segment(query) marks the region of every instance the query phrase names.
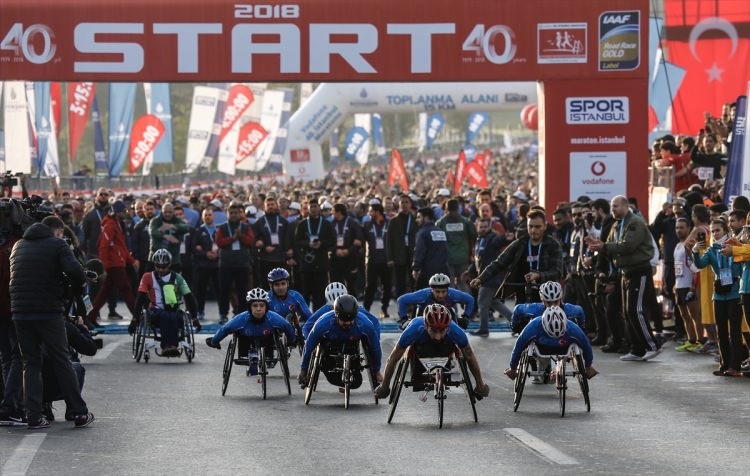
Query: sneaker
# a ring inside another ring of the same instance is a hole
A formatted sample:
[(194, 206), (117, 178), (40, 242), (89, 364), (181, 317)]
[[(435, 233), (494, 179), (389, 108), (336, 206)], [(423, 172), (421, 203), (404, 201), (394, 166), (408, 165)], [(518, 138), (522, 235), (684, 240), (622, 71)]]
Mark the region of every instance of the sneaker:
[(51, 425), (49, 421), (43, 416), (38, 419), (39, 420), (33, 421), (29, 421), (27, 427), (29, 429), (45, 429), (50, 427)]
[(469, 333), (474, 336), (484, 337), (488, 337), (489, 335), (489, 331), (487, 330), (477, 330)]
[(95, 420), (94, 414), (90, 412), (82, 415), (75, 416), (74, 423), (75, 428), (82, 428), (87, 426)]
[(27, 425), (25, 416), (20, 414), (16, 414), (3, 412), (0, 412), (0, 426), (23, 426)]
[(701, 347), (695, 350), (696, 353), (705, 354), (711, 353), (711, 351), (718, 348), (717, 344), (713, 341), (709, 340), (707, 340)]
[(648, 361), (656, 357), (662, 352), (663, 348), (658, 348), (657, 350), (653, 351), (647, 351), (642, 358), (643, 361)]
[(745, 360), (747, 361), (742, 362), (740, 370), (744, 372), (746, 372), (750, 371), (750, 360)]
[(388, 310), (383, 310), (380, 314), (380, 318), (382, 319), (386, 319), (391, 317), (387, 311)]
[(694, 347), (697, 343), (698, 342), (693, 342), (687, 341), (681, 345), (676, 346), (673, 350), (680, 352), (684, 352), (691, 351), (690, 349)]
[(109, 311), (108, 318), (110, 320), (121, 320), (124, 318), (115, 311), (111, 311), (110, 313)]
[(621, 362), (622, 361), (643, 361), (644, 357), (643, 356), (639, 356), (632, 353), (628, 353), (620, 357)]
[(45, 418), (49, 421), (51, 422), (55, 421), (55, 419), (51, 402), (45, 402), (42, 406), (42, 413)]
[(249, 371), (248, 369), (249, 375), (253, 376), (258, 375), (258, 356), (257, 352), (250, 351), (248, 353)]
[(224, 324), (228, 321), (227, 316), (226, 314), (222, 314), (221, 316), (220, 314), (219, 324)]
[(693, 353), (697, 352), (698, 349), (702, 348), (703, 345), (704, 344), (699, 341), (695, 341), (697, 342), (691, 344), (687, 351)]
[(743, 373), (737, 370), (731, 368), (724, 371), (723, 375), (729, 377), (739, 377), (743, 376)]

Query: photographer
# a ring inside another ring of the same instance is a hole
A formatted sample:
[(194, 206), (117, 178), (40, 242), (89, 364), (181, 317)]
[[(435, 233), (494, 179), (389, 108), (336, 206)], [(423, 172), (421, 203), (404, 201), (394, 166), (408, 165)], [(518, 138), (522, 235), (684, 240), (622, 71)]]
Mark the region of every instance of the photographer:
[(57, 376), (60, 387), (77, 427), (84, 427), (90, 424), (94, 419), (81, 396), (76, 375), (68, 356), (68, 345), (63, 318), (64, 296), (63, 274), (69, 279), (74, 289), (80, 288), (84, 281), (83, 268), (76, 260), (67, 244), (61, 239), (64, 225), (58, 217), (47, 217), (42, 222), (31, 225), (25, 232), (22, 239), (14, 245), (10, 258), (10, 297), (12, 317), (16, 328), (24, 366), (24, 403), (29, 429), (49, 428), (50, 423), (42, 414), (43, 391), (42, 382), (42, 347), (46, 350), (48, 360)]

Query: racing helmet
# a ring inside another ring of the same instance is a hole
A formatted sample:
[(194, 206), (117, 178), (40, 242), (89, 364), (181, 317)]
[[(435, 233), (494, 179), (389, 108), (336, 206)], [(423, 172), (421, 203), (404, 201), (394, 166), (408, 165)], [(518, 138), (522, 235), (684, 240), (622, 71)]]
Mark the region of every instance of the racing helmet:
[(436, 304), (431, 304), (426, 307), (423, 313), (425, 324), (431, 327), (441, 329), (447, 328), (450, 324), (451, 320), (451, 315), (449, 310), (444, 305), (434, 303)]
[(290, 277), (289, 273), (286, 269), (282, 268), (274, 268), (268, 273), (267, 278), (270, 284), (282, 280), (288, 280)]
[(564, 311), (559, 307), (553, 306), (546, 309), (545, 310), (542, 316), (542, 325), (545, 332), (551, 337), (556, 338), (560, 338), (564, 336), (567, 330), (567, 317)]
[(438, 273), (431, 276), (428, 283), (430, 287), (448, 287), (450, 284), (450, 278), (446, 275), (442, 273)]
[(356, 299), (352, 296), (348, 294), (343, 294), (335, 299), (333, 306), (336, 317), (344, 322), (352, 321), (357, 317), (358, 309), (358, 304)]
[(246, 302), (250, 303), (257, 302), (263, 302), (268, 304), (269, 300), (269, 296), (267, 291), (261, 288), (255, 288), (247, 292), (246, 298)]
[(156, 266), (161, 266), (170, 265), (172, 261), (172, 256), (170, 252), (166, 249), (161, 249), (156, 250), (152, 256), (152, 263)]
[(559, 282), (555, 281), (547, 281), (542, 284), (539, 288), (539, 292), (541, 300), (546, 302), (561, 300), (562, 298), (562, 288)]
[(326, 286), (324, 294), (325, 294), (325, 298), (328, 304), (332, 306), (337, 298), (343, 295), (348, 293), (347, 289), (345, 285), (339, 282), (332, 282)]

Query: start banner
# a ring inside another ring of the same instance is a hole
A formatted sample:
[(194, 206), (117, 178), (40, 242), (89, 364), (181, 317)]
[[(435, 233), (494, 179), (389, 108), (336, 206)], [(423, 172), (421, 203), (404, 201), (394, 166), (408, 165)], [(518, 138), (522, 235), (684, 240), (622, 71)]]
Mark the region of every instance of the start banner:
[(352, 4), (350, 0), (315, 0), (247, 2), (240, 0), (193, 0), (105, 2), (98, 0), (3, 0), (0, 18), (0, 79), (139, 82), (180, 81), (451, 81), (542, 80), (550, 78), (646, 78), (648, 70), (646, 34), (648, 13), (648, 0), (610, 0), (606, 2), (530, 0), (523, 2), (472, 0), (469, 5), (451, 0), (385, 0)]

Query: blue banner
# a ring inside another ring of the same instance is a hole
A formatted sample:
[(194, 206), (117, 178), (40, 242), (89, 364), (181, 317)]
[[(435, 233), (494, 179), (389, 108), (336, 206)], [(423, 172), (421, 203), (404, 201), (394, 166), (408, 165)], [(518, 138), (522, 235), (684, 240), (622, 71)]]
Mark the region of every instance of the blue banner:
[(383, 129), (382, 118), (380, 114), (376, 113), (372, 115), (372, 137), (378, 159), (385, 161), (386, 159), (386, 151), (384, 139), (384, 134)]
[(368, 132), (362, 127), (352, 127), (347, 133), (345, 144), (345, 158), (348, 160), (353, 160), (361, 147), (366, 143), (369, 138)]
[(444, 126), (446, 121), (444, 116), (441, 112), (436, 112), (429, 116), (427, 121), (426, 140), (426, 148), (429, 149), (431, 148)]
[(735, 197), (743, 194), (742, 186), (743, 178), (743, 167), (750, 167), (750, 164), (743, 163), (743, 157), (746, 137), (747, 103), (747, 96), (740, 96), (737, 100), (735, 119), (732, 130), (733, 130), (730, 154), (728, 160), (727, 172), (724, 187), (724, 202), (727, 206), (731, 206), (731, 200)]
[(169, 83), (151, 83), (151, 109), (150, 113), (158, 117), (165, 127), (165, 131), (162, 137), (159, 141), (153, 152), (153, 164), (173, 163), (172, 118), (171, 111), (170, 88)]
[(272, 173), (283, 173), (283, 157), (286, 150), (288, 133), (288, 123), (291, 116), (291, 103), (293, 99), (294, 90), (286, 88), (280, 90), (284, 92), (282, 110), (280, 117), (280, 127), (275, 136), (272, 151), (265, 169)]
[(473, 113), (469, 115), (467, 122), (466, 140), (466, 144), (470, 144), (476, 137), (481, 129), (489, 120), (489, 113)]
[(91, 117), (93, 125), (94, 137), (94, 168), (95, 172), (104, 172), (108, 170), (103, 131), (101, 123), (101, 117), (96, 94), (93, 99)]
[(45, 161), (47, 154), (48, 142), (51, 132), (50, 109), (50, 82), (33, 82), (34, 88), (35, 115), (34, 119), (37, 137), (37, 176), (40, 177), (45, 169)]
[(120, 176), (123, 167), (128, 160), (131, 130), (133, 123), (136, 89), (136, 83), (111, 83), (109, 89), (109, 119), (108, 123), (109, 143), (109, 177), (115, 177)]
[[(217, 157), (219, 149), (220, 136), (222, 127), (222, 122), (225, 111), (228, 96), (229, 84), (225, 83), (208, 83), (208, 86), (224, 90), (224, 92), (219, 95), (211, 136), (206, 150), (205, 157), (213, 159)], [(207, 168), (210, 167), (210, 163), (205, 163), (200, 165)]]
[(470, 144), (466, 145), (463, 149), (467, 164), (472, 162), (475, 158), (477, 154), (478, 151), (476, 147)]

